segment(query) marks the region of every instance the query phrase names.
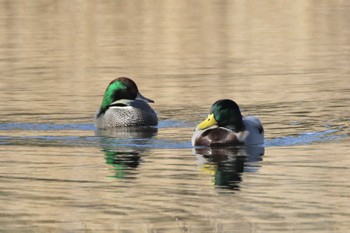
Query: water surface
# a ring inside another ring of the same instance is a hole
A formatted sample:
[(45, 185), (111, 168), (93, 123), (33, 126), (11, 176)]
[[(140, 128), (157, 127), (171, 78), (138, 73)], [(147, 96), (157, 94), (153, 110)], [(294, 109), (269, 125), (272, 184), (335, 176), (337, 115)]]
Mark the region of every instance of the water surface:
[[(43, 232), (313, 232), (347, 232), (350, 227), (350, 161), (349, 152), (350, 56), (350, 5), (345, 1), (297, 1), (287, 2), (193, 1), (159, 2), (151, 4), (147, 1), (42, 1), (33, 2), (19, 1), (0, 1), (0, 109), (0, 210), (0, 230), (6, 232), (22, 231)], [(192, 148), (190, 141), (194, 126), (206, 116), (212, 103), (221, 98), (232, 98), (239, 104), (244, 115), (258, 115), (264, 125), (266, 140), (263, 146), (220, 149)], [(107, 84), (117, 76), (129, 76), (136, 82), (143, 95), (156, 101), (152, 105), (159, 117), (159, 125), (154, 128), (111, 131), (96, 131), (91, 120), (100, 103)]]

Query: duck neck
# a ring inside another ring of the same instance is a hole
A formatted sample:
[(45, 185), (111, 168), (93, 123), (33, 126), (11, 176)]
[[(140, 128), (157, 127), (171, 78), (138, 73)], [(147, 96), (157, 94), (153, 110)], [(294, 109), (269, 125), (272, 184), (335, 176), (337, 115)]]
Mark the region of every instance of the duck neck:
[(102, 115), (107, 111), (108, 107), (105, 108), (101, 107), (100, 108), (96, 116), (97, 116), (97, 118), (101, 116)]
[(227, 128), (228, 128), (235, 132), (240, 132), (245, 130), (245, 127), (243, 123), (242, 119), (238, 121), (237, 121), (233, 124), (227, 126)]

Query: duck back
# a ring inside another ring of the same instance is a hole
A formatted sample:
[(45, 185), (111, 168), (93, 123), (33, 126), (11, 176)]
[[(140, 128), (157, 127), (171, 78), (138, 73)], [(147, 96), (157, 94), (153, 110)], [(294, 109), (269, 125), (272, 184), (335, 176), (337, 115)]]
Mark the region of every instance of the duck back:
[(121, 101), (117, 101), (112, 104), (104, 114), (98, 117), (95, 115), (94, 123), (96, 128), (110, 128), (114, 127), (135, 126), (156, 126), (158, 123), (157, 115), (154, 111), (146, 102), (138, 100), (123, 100)]

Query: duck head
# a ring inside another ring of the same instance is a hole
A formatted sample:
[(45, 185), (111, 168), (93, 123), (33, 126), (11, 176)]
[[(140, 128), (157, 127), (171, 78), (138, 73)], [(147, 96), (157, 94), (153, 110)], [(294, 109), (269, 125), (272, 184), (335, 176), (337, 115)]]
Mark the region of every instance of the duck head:
[(244, 126), (241, 113), (238, 105), (233, 101), (229, 99), (222, 99), (215, 102), (212, 106), (209, 114), (206, 119), (196, 126), (196, 130), (203, 130), (213, 126), (222, 127), (230, 129), (237, 132), (244, 130)]
[(125, 77), (120, 77), (111, 81), (106, 90), (104, 95), (100, 109), (97, 115), (97, 117), (98, 117), (104, 114), (107, 110), (114, 102), (122, 99), (133, 100), (139, 100), (150, 103), (154, 103), (154, 101), (145, 97), (141, 95), (135, 82), (129, 78)]

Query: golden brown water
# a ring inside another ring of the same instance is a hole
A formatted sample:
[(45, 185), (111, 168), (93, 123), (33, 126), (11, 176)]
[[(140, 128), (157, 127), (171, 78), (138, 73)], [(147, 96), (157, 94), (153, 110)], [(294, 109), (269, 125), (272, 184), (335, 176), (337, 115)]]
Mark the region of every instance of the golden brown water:
[[(347, 232), (350, 227), (350, 159), (349, 155), (350, 53), (350, 4), (345, 1), (61, 1), (0, 1), (0, 146), (0, 231), (5, 232), (293, 232)], [(206, 116), (212, 103), (219, 98), (231, 98), (240, 104), (243, 114), (258, 115), (264, 124), (266, 140), (264, 148), (237, 148), (233, 150), (195, 150), (190, 143), (193, 127)], [(157, 112), (160, 119), (159, 127), (152, 131), (137, 133), (123, 132), (113, 135), (98, 135), (92, 123), (92, 118), (101, 101), (105, 89), (109, 82), (119, 76), (128, 76), (135, 80), (142, 94), (156, 101), (152, 106)]]

